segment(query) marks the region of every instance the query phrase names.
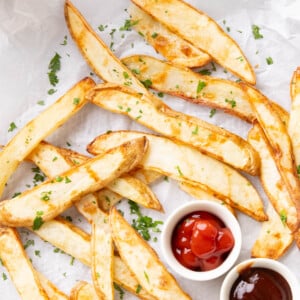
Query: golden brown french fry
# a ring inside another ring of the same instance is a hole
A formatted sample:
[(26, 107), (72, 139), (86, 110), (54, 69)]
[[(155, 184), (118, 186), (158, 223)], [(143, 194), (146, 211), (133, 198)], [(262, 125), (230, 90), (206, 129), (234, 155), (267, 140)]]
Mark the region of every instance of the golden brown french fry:
[(141, 285), (148, 293), (161, 300), (168, 299), (191, 299), (186, 293), (182, 291), (175, 279), (167, 270), (165, 266), (160, 261), (156, 253), (126, 221), (117, 211), (115, 207), (111, 209), (110, 218), (110, 223), (114, 241), (119, 251), (120, 255), (127, 265), (135, 275)]
[[(65, 172), (73, 166), (87, 161), (89, 158), (83, 155), (68, 149), (60, 148), (42, 141), (27, 158), (35, 163), (49, 178), (53, 178), (61, 173)], [(145, 207), (158, 210), (162, 210), (162, 207), (159, 201), (149, 187), (145, 184), (144, 184), (139, 180), (123, 174), (122, 176), (114, 180), (106, 186), (105, 190), (110, 189), (112, 194), (118, 193), (118, 200), (125, 198), (130, 199), (140, 204)], [(86, 196), (74, 204), (80, 212), (82, 214), (88, 219), (92, 218), (88, 216), (95, 204), (95, 196)], [(106, 204), (99, 203), (102, 208)], [(110, 198), (114, 198), (111, 194)], [(104, 191), (100, 193), (104, 194)], [(103, 199), (107, 201), (107, 198)]]
[(136, 6), (132, 4), (129, 8), (129, 13), (131, 17), (133, 28), (138, 32), (142, 33), (146, 41), (151, 45), (161, 54), (168, 60), (176, 64), (188, 67), (200, 67), (210, 62), (211, 60), (210, 56), (200, 50), (181, 38), (177, 35), (173, 33), (164, 26), (142, 10)]
[(103, 213), (98, 215), (94, 218), (92, 226), (91, 248), (92, 254), (91, 253), (92, 261), (92, 276), (94, 285), (97, 295), (101, 298), (108, 300), (114, 300), (113, 275), (113, 268), (114, 270), (113, 261), (114, 261), (113, 257), (113, 244), (109, 222), (108, 216)]
[(50, 281), (43, 275), (41, 273), (37, 273), (39, 280), (42, 286), (49, 298), (49, 299), (54, 300), (68, 300), (69, 298), (62, 292)]
[[(46, 241), (82, 262), (84, 264), (88, 266), (92, 266), (91, 251), (91, 237), (80, 229), (68, 222), (58, 217), (56, 220), (45, 222), (44, 226), (34, 232), (41, 238)], [(115, 255), (114, 258), (114, 282), (115, 282), (130, 292), (137, 295), (142, 299), (149, 300), (155, 299), (142, 288), (141, 290), (138, 282), (135, 277), (120, 258)]]
[[(300, 132), (299, 128), (300, 112), (300, 67), (298, 67), (296, 71), (294, 73), (291, 82), (290, 87), (292, 103), (291, 107), (289, 123), (288, 124), (288, 132), (290, 136), (293, 148), (293, 152), (295, 157), (295, 161), (297, 166), (297, 172), (300, 167)], [(300, 168), (298, 174), (298, 176), (300, 172)]]
[(278, 170), (290, 196), (297, 210), (297, 219), (300, 220), (300, 184), (295, 164), (291, 141), (285, 125), (282, 121), (278, 113), (273, 110), (268, 99), (257, 90), (250, 86), (243, 83), (243, 87), (247, 92), (257, 116), (257, 119), (266, 136), (271, 147), (271, 152), (277, 166)]
[(212, 19), (203, 12), (180, 0), (157, 1), (151, 0), (132, 0), (132, 2), (164, 25), (176, 34), (208, 54), (217, 62), (222, 66), (240, 78), (251, 84), (255, 84), (256, 80), (253, 70), (247, 59), (236, 42)]
[(3, 149), (0, 154), (0, 169), (2, 170), (0, 176), (0, 196), (6, 183), (6, 182), (18, 166), (20, 162), (24, 160), (27, 155), (37, 146), (39, 142), (60, 126), (83, 107), (86, 103), (85, 94), (89, 89), (95, 85), (94, 81), (90, 78), (85, 78), (79, 82), (68, 91), (52, 105), (32, 120), (16, 134), (10, 142)]
[(203, 154), (191, 147), (173, 141), (167, 138), (139, 132), (127, 131), (118, 131), (102, 135), (96, 138), (88, 147), (88, 151), (93, 154), (102, 153), (115, 146), (128, 140), (141, 136), (146, 136), (149, 143), (149, 147), (144, 159), (140, 162), (139, 166), (149, 170), (153, 170), (179, 181), (184, 181), (195, 185), (199, 185), (202, 189), (207, 189), (225, 202), (258, 220), (263, 221), (267, 219), (264, 213), (262, 200), (255, 189), (249, 181), (235, 170), (220, 162)]
[(29, 260), (25, 252), (16, 230), (12, 228), (4, 227), (0, 227), (0, 256), (2, 261), (4, 265), (7, 269), (16, 288), (22, 300), (43, 299), (49, 299), (40, 282), (38, 277)]
[(269, 144), (267, 139), (261, 127), (256, 123), (249, 132), (248, 136), (248, 140), (257, 151), (259, 153), (261, 161), (261, 168), (260, 177), (262, 185), (270, 201), (277, 212), (280, 217), (280, 215), (292, 232), (296, 230), (299, 224), (299, 221), (297, 217), (297, 210), (295, 205), (289, 194), (287, 189), (280, 174), (277, 169), (274, 157), (272, 155), (272, 149)]
[(142, 81), (149, 80), (151, 87), (159, 91), (180, 97), (190, 102), (204, 105), (220, 109), (226, 112), (241, 118), (246, 121), (251, 122), (256, 118), (247, 95), (238, 83), (224, 79), (201, 75), (190, 70), (190, 69), (177, 66), (146, 55), (135, 55), (129, 57), (123, 58), (122, 61), (128, 68), (135, 72), (137, 78)]
[(274, 259), (278, 259), (283, 256), (293, 243), (293, 236), (289, 228), (283, 224), (277, 212), (276, 212), (270, 203), (267, 208), (268, 221), (263, 222), (259, 235), (252, 248), (251, 255), (253, 257), (257, 257)]
[(171, 137), (193, 146), (201, 151), (234, 167), (254, 175), (256, 174), (259, 166), (259, 161), (258, 156), (250, 144), (238, 136), (219, 127), (183, 114), (169, 110), (168, 108), (164, 108), (164, 111), (159, 110), (152, 104), (147, 95), (136, 93), (124, 87), (111, 84), (100, 84), (88, 93), (87, 98), (93, 103), (101, 107), (116, 113), (124, 114), (141, 124), (149, 128), (166, 136)]
[(0, 223), (12, 226), (31, 226), (35, 227), (35, 221), (39, 218), (38, 222), (51, 220), (86, 194), (99, 190), (121, 174), (132, 169), (144, 155), (147, 146), (147, 142), (145, 138), (140, 138), (113, 149), (104, 155), (96, 157), (59, 175), (55, 179), (51, 179), (32, 189), (24, 192), (20, 195), (10, 200), (5, 200), (0, 203)]
[(194, 198), (201, 200), (203, 200), (203, 199), (212, 201), (217, 202), (225, 206), (231, 213), (235, 214), (234, 210), (231, 206), (227, 204), (222, 200), (218, 198), (212, 193), (210, 193), (210, 191), (205, 190), (200, 187), (196, 185), (193, 185), (189, 183), (185, 182), (178, 182), (180, 188), (184, 191), (190, 195)]
[[(159, 117), (164, 124), (157, 126), (160, 132), (169, 136), (174, 136), (178, 139), (192, 144), (196, 147), (201, 147), (203, 151), (221, 159), (230, 164), (233, 163), (230, 158), (235, 157), (235, 162), (233, 166), (255, 175), (258, 168), (258, 162), (256, 154), (244, 140), (237, 136), (216, 126), (212, 125), (194, 117), (188, 116), (172, 110), (159, 99), (155, 97), (144, 88), (136, 77), (116, 58), (95, 33), (75, 7), (67, 0), (65, 8), (66, 19), (68, 24), (69, 29), (74, 39), (87, 61), (92, 67), (98, 75), (107, 81), (120, 84), (124, 86), (129, 86), (138, 93), (144, 93), (143, 101), (140, 101), (146, 109), (149, 109), (149, 113), (143, 115), (148, 115), (147, 125), (140, 117), (140, 111), (144, 111), (144, 109), (139, 109), (133, 118), (137, 118), (140, 123), (152, 128), (157, 121), (153, 119), (152, 115)], [(228, 143), (235, 147), (234, 154), (228, 155), (228, 151), (223, 151), (219, 149), (227, 148)], [(123, 103), (116, 104), (116, 107), (126, 106), (126, 108), (132, 109), (126, 101), (124, 98), (119, 101)], [(205, 142), (200, 140), (198, 134), (204, 132)], [(171, 124), (164, 130), (166, 123)], [(122, 112), (131, 115), (128, 110), (127, 112)], [(119, 108), (116, 112), (121, 112)], [(149, 102), (144, 104), (143, 102)]]
[(79, 281), (72, 289), (70, 295), (70, 300), (105, 300), (105, 298), (103, 296), (99, 296), (92, 285), (84, 281)]

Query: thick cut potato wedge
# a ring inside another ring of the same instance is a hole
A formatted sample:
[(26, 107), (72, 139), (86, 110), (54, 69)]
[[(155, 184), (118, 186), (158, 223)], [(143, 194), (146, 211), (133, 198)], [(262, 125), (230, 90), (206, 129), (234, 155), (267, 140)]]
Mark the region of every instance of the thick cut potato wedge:
[(47, 294), (50, 300), (67, 300), (69, 299), (67, 295), (66, 295), (62, 292), (51, 282), (43, 275), (41, 273), (37, 273), (39, 280), (43, 288)]
[(174, 33), (208, 54), (217, 62), (226, 69), (245, 81), (255, 85), (256, 80), (253, 70), (247, 59), (236, 42), (226, 33), (222, 29), (216, 22), (201, 11), (180, 0), (157, 1), (155, 0), (132, 0), (132, 2), (164, 25)]
[(206, 190), (201, 189), (201, 187), (185, 182), (179, 182), (179, 186), (183, 191), (187, 193), (194, 198), (201, 200), (208, 200), (220, 203), (220, 204), (225, 205), (225, 206), (231, 213), (235, 214), (234, 210), (231, 206), (227, 204), (222, 200), (218, 198), (213, 194)]
[[(94, 81), (89, 78), (85, 78), (68, 91), (52, 105), (30, 122), (16, 134), (13, 138), (4, 148), (0, 155), (0, 169), (2, 170), (0, 176), (0, 196), (7, 181), (19, 164), (38, 144), (43, 139), (59, 127), (86, 104), (85, 95), (86, 92), (95, 85)], [(74, 99), (79, 99), (74, 105)]]
[(105, 300), (105, 298), (103, 296), (99, 296), (92, 285), (84, 281), (79, 281), (72, 289), (70, 295), (70, 300)]
[[(58, 219), (46, 222), (39, 230), (34, 231), (39, 237), (77, 259), (87, 266), (92, 266), (91, 249), (91, 237), (80, 229), (68, 222), (59, 218)], [(155, 299), (143, 289), (138, 289), (139, 283), (131, 272), (124, 263), (118, 256), (114, 256), (114, 282), (115, 282), (132, 293), (138, 295), (141, 299), (150, 300)]]
[(92, 254), (92, 276), (94, 285), (97, 295), (101, 298), (108, 300), (114, 300), (113, 275), (113, 265), (114, 257), (113, 252), (114, 250), (108, 216), (102, 213), (103, 214), (98, 214), (96, 218), (94, 218), (92, 226), (91, 248)]
[(190, 69), (177, 66), (146, 55), (136, 55), (124, 58), (121, 60), (129, 69), (134, 70), (138, 79), (142, 81), (150, 80), (152, 88), (165, 93), (180, 97), (193, 103), (200, 104), (220, 109), (226, 112), (236, 116), (248, 122), (252, 122), (256, 117), (250, 104), (247, 95), (238, 83), (224, 79), (201, 75), (190, 70)]
[(16, 230), (11, 228), (4, 227), (0, 227), (0, 256), (2, 261), (4, 265), (7, 269), (14, 284), (22, 300), (43, 299), (50, 299), (47, 295), (42, 286), (40, 282), (37, 274), (33, 268), (25, 252)]
[(257, 192), (249, 181), (235, 170), (224, 164), (199, 152), (191, 147), (177, 143), (167, 138), (139, 132), (127, 131), (119, 131), (102, 135), (98, 137), (89, 145), (87, 150), (93, 154), (102, 153), (115, 146), (128, 140), (141, 136), (146, 136), (149, 143), (148, 151), (139, 165), (145, 169), (152, 170), (173, 178), (176, 180), (190, 183), (215, 194), (218, 198), (258, 220), (263, 221), (267, 219), (263, 209), (263, 203)]
[(138, 7), (132, 4), (129, 8), (129, 13), (131, 17), (132, 24), (136, 24), (133, 27), (136, 31), (142, 33), (146, 41), (155, 48), (155, 50), (165, 57), (167, 60), (179, 65), (187, 67), (200, 67), (210, 62), (211, 58), (208, 54), (203, 52), (197, 48), (181, 38), (177, 35), (173, 33), (162, 24), (157, 21)]
[(271, 151), (272, 155), (275, 160), (277, 167), (282, 179), (286, 186), (291, 199), (292, 199), (297, 210), (298, 220), (300, 220), (300, 184), (295, 164), (291, 141), (285, 125), (276, 111), (273, 110), (268, 99), (256, 89), (243, 83), (243, 87), (247, 92), (251, 99), (251, 103), (257, 115), (257, 119), (263, 130), (268, 140), (272, 150)]
[(293, 148), (293, 152), (295, 156), (296, 165), (299, 166), (300, 164), (300, 128), (299, 124), (300, 116), (300, 67), (298, 67), (296, 71), (294, 73), (291, 82), (290, 86), (292, 103), (291, 107), (289, 123), (288, 124), (288, 132), (290, 136)]
[(251, 145), (238, 136), (231, 133), (219, 127), (189, 116), (165, 108), (164, 111), (158, 110), (149, 100), (148, 96), (139, 94), (132, 91), (127, 88), (110, 84), (100, 84), (89, 92), (87, 98), (93, 103), (101, 107), (116, 113), (124, 114), (141, 124), (149, 128), (166, 136), (174, 138), (197, 148), (201, 151), (234, 167), (249, 173), (253, 175), (257, 173), (259, 162), (258, 156)]
[(52, 219), (76, 202), (84, 195), (98, 190), (123, 173), (128, 171), (135, 167), (138, 162), (143, 156), (146, 150), (147, 142), (145, 137), (129, 142), (114, 149), (103, 155), (94, 158), (61, 174), (52, 180), (48, 180), (40, 185), (33, 188), (10, 200), (5, 200), (0, 203), (0, 223), (12, 226), (32, 226), (37, 216), (44, 221)]
[(276, 212), (270, 203), (267, 208), (268, 221), (263, 222), (259, 235), (253, 246), (251, 253), (251, 257), (257, 257), (274, 259), (278, 259), (283, 256), (293, 243), (293, 236), (289, 228), (283, 224), (277, 212)]
[[(90, 158), (68, 149), (60, 148), (42, 141), (27, 158), (36, 164), (49, 178), (53, 178), (61, 173), (65, 172), (73, 166), (87, 161)], [(118, 199), (125, 198), (130, 199), (140, 204), (145, 207), (158, 210), (162, 210), (162, 207), (159, 201), (149, 187), (140, 180), (126, 175), (124, 175), (114, 180), (106, 186), (105, 190), (110, 189), (111, 194), (115, 194)], [(93, 218), (88, 215), (94, 211), (93, 207), (97, 206), (95, 200), (95, 196), (91, 195), (86, 195), (79, 201), (75, 203), (76, 208), (89, 220)], [(102, 207), (101, 202), (100, 205)]]
[(45, 222), (39, 229), (34, 231), (40, 238), (47, 241), (56, 247), (67, 253), (73, 257), (79, 260), (86, 265), (91, 265), (90, 244), (91, 237), (86, 233), (71, 223), (60, 217), (59, 218)]
[(298, 227), (299, 223), (297, 216), (297, 210), (295, 205), (289, 194), (281, 175), (278, 171), (275, 161), (274, 157), (272, 155), (272, 150), (266, 137), (261, 127), (256, 123), (249, 132), (248, 136), (248, 140), (257, 151), (259, 153), (261, 160), (261, 168), (260, 177), (262, 185), (271, 203), (280, 217), (281, 214), (283, 219), (291, 231), (295, 231)]
[(144, 287), (146, 291), (158, 299), (162, 300), (177, 299), (191, 299), (186, 293), (181, 290), (174, 277), (169, 273), (165, 267), (160, 261), (156, 253), (126, 221), (117, 211), (116, 208), (112, 208), (110, 215), (110, 223), (114, 241), (119, 251), (120, 255), (134, 274), (140, 283), (142, 287)]

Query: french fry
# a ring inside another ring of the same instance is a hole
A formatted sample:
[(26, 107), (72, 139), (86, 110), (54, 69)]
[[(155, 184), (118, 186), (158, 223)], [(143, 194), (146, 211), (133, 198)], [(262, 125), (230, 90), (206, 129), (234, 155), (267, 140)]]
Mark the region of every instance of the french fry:
[(173, 33), (164, 26), (142, 10), (136, 6), (132, 4), (129, 8), (129, 12), (132, 21), (133, 27), (137, 32), (141, 32), (146, 41), (151, 45), (161, 54), (168, 60), (176, 64), (188, 67), (200, 67), (210, 62), (211, 60), (210, 56), (179, 37), (179, 36)]
[(49, 299), (54, 300), (68, 300), (69, 298), (62, 292), (51, 282), (43, 275), (41, 273), (37, 273), (39, 280), (42, 286), (49, 298)]
[[(56, 220), (48, 221), (39, 229), (34, 231), (39, 237), (46, 241), (82, 262), (84, 264), (91, 267), (92, 263), (91, 253), (91, 236), (69, 222), (64, 220), (61, 218), (57, 218)], [(138, 295), (141, 299), (150, 300), (155, 299), (143, 289), (138, 288), (139, 284), (134, 276), (124, 263), (118, 256), (114, 255), (114, 282), (115, 282), (132, 293)]]
[(253, 70), (247, 59), (236, 42), (227, 34), (222, 29), (214, 20), (201, 11), (180, 0), (157, 1), (151, 0), (132, 0), (133, 3), (167, 27), (171, 31), (192, 44), (196, 47), (210, 55), (213, 59), (226, 69), (230, 71), (240, 78), (251, 84), (255, 84), (256, 80)]
[(119, 251), (120, 255), (134, 274), (142, 286), (148, 293), (161, 300), (168, 299), (191, 299), (186, 293), (182, 291), (175, 279), (167, 270), (160, 260), (155, 252), (126, 221), (117, 211), (115, 207), (111, 209), (110, 218), (110, 223), (114, 241)]
[(88, 146), (87, 150), (93, 154), (102, 153), (115, 146), (128, 140), (141, 136), (146, 136), (149, 143), (148, 151), (138, 166), (145, 169), (155, 171), (179, 181), (187, 182), (194, 185), (198, 185), (203, 189), (208, 190), (226, 203), (238, 209), (259, 221), (263, 221), (267, 219), (263, 209), (263, 203), (257, 192), (248, 180), (236, 171), (228, 166), (199, 152), (191, 147), (177, 143), (167, 138), (139, 132), (127, 131), (120, 131), (102, 135), (98, 137)]
[(2, 261), (4, 265), (7, 269), (16, 288), (22, 300), (43, 299), (49, 299), (40, 282), (38, 277), (29, 260), (26, 254), (19, 238), (18, 234), (16, 230), (12, 228), (0, 227), (0, 256)]
[(84, 281), (79, 281), (72, 289), (70, 295), (70, 300), (103, 300), (106, 298), (102, 297), (99, 297), (99, 296), (92, 285)]
[(147, 142), (145, 138), (141, 138), (127, 143), (110, 151), (104, 155), (96, 157), (59, 175), (55, 179), (51, 179), (32, 189), (24, 192), (20, 195), (10, 200), (5, 200), (0, 203), (0, 223), (12, 226), (34, 226), (37, 218), (39, 223), (52, 219), (69, 207), (83, 196), (98, 190), (123, 173), (127, 172), (135, 166), (145, 153)]
[(157, 109), (149, 100), (147, 95), (135, 93), (127, 88), (110, 84), (103, 84), (97, 86), (88, 93), (87, 98), (93, 103), (112, 112), (123, 114), (143, 125), (166, 136), (171, 137), (193, 146), (201, 151), (234, 167), (254, 175), (256, 174), (259, 166), (259, 162), (258, 155), (250, 145), (240, 137), (229, 132), (217, 126), (207, 123), (203, 121), (165, 108), (163, 112)]
[(265, 134), (271, 147), (271, 152), (274, 159), (275, 159), (276, 165), (283, 181), (286, 186), (291, 199), (292, 199), (297, 210), (297, 219), (300, 220), (300, 184), (295, 164), (291, 141), (285, 125), (276, 111), (273, 110), (268, 99), (256, 89), (243, 83), (243, 87), (248, 94), (257, 116), (257, 119)]
[(252, 248), (251, 255), (253, 257), (257, 257), (274, 259), (278, 259), (286, 253), (286, 252), (291, 246), (293, 242), (293, 236), (289, 228), (284, 225), (277, 212), (276, 212), (270, 203), (267, 208), (268, 221), (263, 222), (261, 228), (259, 235)]
[[(212, 125), (194, 117), (188, 116), (172, 110), (159, 99), (155, 97), (145, 89), (131, 71), (122, 64), (112, 53), (103, 42), (96, 34), (75, 7), (68, 1), (66, 1), (65, 10), (65, 14), (67, 23), (72, 36), (86, 60), (95, 71), (95, 73), (106, 81), (123, 85), (129, 86), (139, 94), (138, 97), (141, 98), (141, 93), (144, 93), (143, 101), (139, 100), (147, 110), (148, 117), (147, 124), (140, 117), (140, 111), (147, 111), (140, 108), (137, 113), (133, 118), (138, 118), (139, 122), (151, 128), (157, 123), (158, 116), (164, 124), (158, 126), (159, 132), (170, 136), (174, 136), (178, 139), (198, 147), (203, 151), (221, 159), (235, 167), (255, 175), (259, 164), (256, 154), (244, 140), (237, 136), (216, 126)], [(136, 103), (137, 99), (123, 99), (121, 98), (114, 108), (125, 106), (132, 109), (129, 105), (131, 103), (122, 103), (130, 100)], [(235, 154), (228, 155), (228, 150), (224, 154), (221, 149), (227, 148), (228, 143), (230, 143), (230, 148)], [(199, 142), (199, 137), (204, 131), (205, 139)], [(121, 112), (119, 108), (116, 112), (125, 113), (131, 116), (133, 112)], [(164, 130), (166, 123), (171, 124)], [(231, 157), (235, 157), (235, 162), (231, 161)], [(233, 151), (232, 147), (238, 148)], [(181, 129), (180, 123), (183, 125)], [(156, 116), (155, 120), (152, 119)]]
[[(37, 146), (39, 142), (59, 127), (86, 104), (85, 94), (89, 89), (95, 85), (94, 81), (88, 77), (79, 82), (68, 91), (52, 105), (32, 120), (16, 134), (13, 138), (4, 148), (0, 153), (0, 169), (2, 170), (0, 176), (0, 195), (2, 194), (4, 186), (9, 178), (16, 169), (21, 161), (23, 161), (28, 154)], [(75, 103), (74, 99), (79, 99)]]
[(190, 184), (191, 183), (183, 182), (178, 182), (179, 187), (185, 192), (192, 196), (194, 198), (201, 200), (205, 199), (206, 200), (214, 201), (226, 206), (226, 207), (231, 213), (235, 214), (234, 210), (231, 206), (227, 204), (223, 201), (219, 199), (212, 193), (211, 193), (208, 191), (200, 188), (199, 186)]
[(248, 136), (248, 140), (257, 151), (259, 153), (261, 161), (261, 166), (260, 179), (263, 187), (271, 203), (278, 214), (284, 220), (291, 231), (295, 231), (298, 227), (299, 223), (296, 206), (290, 196), (281, 175), (278, 171), (275, 161), (274, 157), (272, 155), (272, 149), (269, 144), (267, 139), (261, 127), (256, 123), (249, 132)]
[(113, 260), (113, 252), (114, 250), (111, 232), (108, 220), (108, 215), (102, 214), (97, 215), (93, 220), (92, 229), (91, 247), (92, 255), (92, 276), (94, 285), (97, 295), (101, 298), (108, 300), (114, 300), (113, 275)]
[(300, 134), (299, 130), (300, 110), (300, 67), (298, 67), (296, 71), (294, 73), (291, 82), (290, 87), (292, 103), (291, 107), (289, 123), (288, 124), (288, 132), (290, 136), (293, 148), (293, 151), (295, 158), (296, 165), (299, 166), (296, 168), (299, 168), (300, 162)]
[(123, 58), (122, 61), (129, 69), (134, 70), (138, 79), (142, 81), (149, 80), (151, 87), (159, 91), (182, 98), (190, 102), (204, 105), (220, 109), (226, 112), (236, 116), (248, 122), (252, 122), (256, 117), (250, 104), (247, 95), (238, 83), (224, 79), (201, 75), (190, 70), (190, 69), (177, 66), (146, 55), (136, 55)]
[[(70, 169), (72, 166), (86, 162), (89, 158), (83, 155), (68, 149), (60, 148), (42, 141), (27, 158), (33, 162), (50, 178), (52, 178)], [(149, 187), (145, 184), (144, 184), (139, 180), (123, 174), (122, 176), (114, 180), (106, 186), (105, 190), (110, 189), (111, 193), (110, 197), (113, 198), (112, 194), (118, 193), (118, 199), (125, 198), (130, 199), (140, 204), (145, 207), (158, 210), (162, 210), (162, 207), (159, 201)], [(92, 219), (88, 215), (90, 210), (91, 214), (95, 203), (95, 196), (86, 196), (74, 204), (77, 208), (87, 219)], [(100, 203), (100, 207), (105, 206), (105, 204)], [(103, 200), (107, 203), (107, 197)], [(87, 210), (83, 210), (85, 206)], [(86, 200), (90, 198), (90, 201)]]

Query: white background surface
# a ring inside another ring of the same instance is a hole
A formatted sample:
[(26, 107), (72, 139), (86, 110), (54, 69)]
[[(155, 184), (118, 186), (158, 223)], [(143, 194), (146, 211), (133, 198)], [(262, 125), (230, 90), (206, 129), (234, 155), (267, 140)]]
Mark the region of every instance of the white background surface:
[[(8, 133), (9, 124), (14, 121), (19, 129), (54, 101), (80, 79), (90, 74), (90, 70), (72, 41), (65, 23), (63, 11), (63, 1), (59, 0), (48, 1), (42, 0), (0, 0), (0, 143), (5, 145), (17, 130)], [(267, 1), (227, 0), (194, 1), (189, 2), (206, 12), (218, 22), (223, 28), (230, 27), (230, 35), (237, 41), (255, 69), (257, 77), (257, 86), (269, 97), (289, 110), (290, 106), (289, 83), (293, 72), (300, 63), (300, 1), (292, 0)], [(117, 29), (114, 35), (114, 44), (115, 54), (120, 57), (135, 53), (155, 54), (151, 47), (146, 45), (140, 36), (134, 32), (125, 32), (126, 36), (122, 38), (118, 29), (129, 16), (124, 10), (130, 1), (109, 0), (95, 0), (81, 1), (77, 0), (73, 2), (109, 46), (111, 39), (110, 33), (113, 28)], [(84, 153), (86, 145), (96, 136), (109, 130), (126, 129), (135, 129), (146, 130), (124, 117), (107, 112), (92, 105), (88, 105), (47, 140), (57, 145), (67, 147), (66, 142), (72, 144), (71, 148)], [(69, 293), (72, 286), (79, 280), (91, 281), (89, 269), (75, 259), (74, 266), (70, 264), (71, 258), (67, 255), (53, 252), (53, 247), (21, 229), (23, 243), (32, 238), (36, 242), (25, 250), (32, 259), (34, 267), (43, 273), (65, 292)], [(196, 116), (219, 125), (246, 138), (249, 125), (231, 116), (218, 112), (212, 119), (208, 117), (210, 109), (190, 104), (178, 99), (165, 96), (164, 100), (173, 108)], [(167, 215), (176, 207), (190, 199), (186, 194), (178, 189), (175, 182), (163, 182), (152, 187), (161, 201)], [(219, 290), (222, 278), (205, 283), (196, 283), (177, 277), (183, 288), (195, 299), (218, 300)], [(240, 213), (238, 217), (242, 227), (243, 245), (239, 261), (250, 257), (250, 250), (261, 225)], [(32, 185), (33, 174), (29, 168), (34, 167), (28, 163), (22, 165), (9, 182), (3, 197), (7, 198), (26, 188), (26, 184)], [(46, 93), (51, 87), (48, 81), (47, 73), (48, 64), (56, 51), (62, 56), (62, 68), (58, 75), (60, 80), (55, 94), (50, 96)], [(0, 299), (12, 300), (19, 299), (6, 270), (0, 265)], [(300, 279), (300, 253), (294, 245), (291, 250), (281, 259)], [(89, 226), (72, 209), (64, 215), (72, 215), (75, 224), (89, 230)], [(251, 32), (251, 24), (257, 24), (265, 38), (258, 40), (254, 39)], [(225, 74), (221, 67), (212, 75), (235, 79), (231, 74)], [(152, 216), (156, 219), (165, 219), (164, 215), (143, 209), (144, 213)], [(250, 178), (261, 194), (264, 200), (266, 199), (256, 178)], [(268, 66), (265, 59), (269, 56), (273, 58), (274, 64)], [(101, 24), (109, 26), (101, 33), (97, 28)], [(67, 46), (60, 45), (67, 34)], [(35, 255), (34, 250), (40, 250), (41, 258)], [(160, 252), (158, 243), (150, 243)], [(136, 299), (131, 295), (127, 294), (124, 299)], [(121, 206), (126, 210), (128, 205), (126, 200)], [(37, 105), (40, 100), (45, 101), (45, 106)], [(9, 277), (3, 281), (2, 272)], [(116, 299), (120, 296), (117, 292)]]

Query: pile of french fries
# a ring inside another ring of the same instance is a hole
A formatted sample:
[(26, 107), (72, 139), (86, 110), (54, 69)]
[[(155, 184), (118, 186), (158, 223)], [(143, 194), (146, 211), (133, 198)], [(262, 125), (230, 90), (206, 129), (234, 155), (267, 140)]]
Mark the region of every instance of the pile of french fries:
[[(143, 299), (192, 299), (183, 290), (152, 249), (118, 211), (115, 206), (122, 198), (129, 199), (147, 208), (163, 211), (163, 207), (148, 185), (165, 175), (178, 182), (179, 187), (195, 198), (208, 199), (222, 203), (235, 214), (237, 210), (262, 223), (261, 231), (252, 249), (251, 256), (278, 259), (289, 249), (294, 240), (300, 248), (300, 185), (296, 166), (300, 165), (300, 136), (298, 122), (300, 118), (300, 68), (296, 70), (291, 81), (292, 108), (290, 114), (253, 87), (256, 81), (253, 69), (239, 46), (208, 16), (180, 0), (161, 1), (133, 0), (130, 10), (133, 27), (168, 61), (162, 61), (150, 56), (137, 55), (120, 59), (116, 57), (94, 31), (78, 10), (67, 0), (65, 4), (65, 20), (71, 35), (89, 66), (105, 82), (97, 85), (91, 78), (83, 78), (53, 104), (26, 125), (0, 151), (0, 194), (8, 180), (22, 162), (27, 159), (37, 165), (47, 177), (46, 181), (13, 198), (0, 201), (0, 257), (22, 299), (114, 299), (114, 283)], [(122, 114), (152, 130), (155, 134), (124, 130), (106, 133), (95, 138), (87, 147), (92, 158), (71, 150), (57, 147), (43, 140), (80, 110), (87, 102), (117, 114)], [(20, 241), (17, 227), (26, 227), (37, 235), (91, 268), (92, 284), (82, 281), (78, 282), (67, 296), (33, 267)], [(146, 80), (154, 90), (183, 98), (190, 102), (220, 109), (253, 125), (246, 140), (224, 129), (170, 108), (143, 85)], [(192, 70), (212, 61), (218, 63), (243, 81), (237, 82), (201, 75)], [(90, 235), (59, 216), (71, 206), (75, 206), (91, 225)], [(269, 201), (266, 210), (260, 195), (250, 181), (238, 171), (259, 177)], [(223, 99), (235, 99), (234, 106)]]

